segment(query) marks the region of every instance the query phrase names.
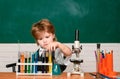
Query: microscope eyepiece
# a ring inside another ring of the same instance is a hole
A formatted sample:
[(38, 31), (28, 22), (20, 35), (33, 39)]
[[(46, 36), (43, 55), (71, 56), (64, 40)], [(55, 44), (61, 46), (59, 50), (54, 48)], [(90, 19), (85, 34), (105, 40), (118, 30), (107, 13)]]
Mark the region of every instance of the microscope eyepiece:
[(78, 41), (79, 39), (79, 30), (77, 30), (79, 29), (75, 30), (75, 40)]

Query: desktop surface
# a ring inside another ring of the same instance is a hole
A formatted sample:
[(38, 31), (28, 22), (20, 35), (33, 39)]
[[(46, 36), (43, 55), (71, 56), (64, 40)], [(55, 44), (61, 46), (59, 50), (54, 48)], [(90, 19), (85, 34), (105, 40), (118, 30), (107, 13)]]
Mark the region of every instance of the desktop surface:
[(51, 75), (53, 76), (47, 75), (48, 76), (44, 75), (34, 75), (36, 76), (32, 75), (26, 76), (25, 75), (23, 76), (19, 75), (18, 77), (16, 74), (17, 73), (9, 72), (0, 72), (0, 79), (93, 79), (95, 78), (88, 73), (86, 73), (85, 72), (84, 77), (82, 77), (79, 75), (74, 75), (76, 74), (69, 76), (71, 77), (67, 77), (67, 73), (65, 72), (60, 75)]

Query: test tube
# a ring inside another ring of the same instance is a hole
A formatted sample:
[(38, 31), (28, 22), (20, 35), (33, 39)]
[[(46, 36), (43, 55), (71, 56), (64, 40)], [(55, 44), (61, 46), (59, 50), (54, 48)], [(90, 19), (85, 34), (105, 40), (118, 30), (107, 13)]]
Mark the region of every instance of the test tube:
[[(31, 52), (28, 52), (28, 54), (27, 63), (31, 63)], [(28, 64), (27, 71), (28, 69), (27, 73), (30, 73), (31, 71), (31, 66), (29, 65)]]
[[(28, 53), (26, 52), (24, 53), (25, 57), (25, 63), (27, 63)], [(27, 73), (27, 65), (25, 65), (25, 73)]]
[[(42, 63), (42, 55), (41, 57), (40, 53), (38, 53), (38, 62), (41, 63)], [(43, 66), (39, 65), (38, 64), (37, 71), (41, 73), (42, 69), (42, 67)]]
[[(45, 63), (45, 51), (43, 51), (42, 56), (42, 63)], [(45, 69), (45, 65), (40, 66), (42, 67), (42, 73), (44, 73)]]
[[(20, 63), (20, 56), (21, 58), (20, 52), (18, 52), (18, 63)], [(18, 72), (20, 72), (20, 65), (18, 65)]]
[[(46, 52), (45, 50), (45, 63), (48, 63), (48, 55), (49, 55), (47, 50)], [(47, 64), (45, 67), (45, 73), (49, 72), (48, 71), (49, 66)]]
[(34, 53), (31, 54), (32, 56), (31, 55), (32, 59), (32, 73), (35, 73), (35, 64), (34, 66), (35, 60), (35, 54)]
[[(38, 51), (36, 51), (35, 54), (35, 63), (38, 63)], [(37, 73), (38, 69), (38, 65), (35, 65), (35, 73)]]
[[(52, 53), (50, 52), (48, 52), (49, 56), (48, 57), (48, 63), (52, 63)], [(49, 69), (49, 73), (53, 72), (52, 71), (52, 66), (50, 65), (48, 69)]]
[[(24, 52), (22, 52), (20, 56), (20, 61), (21, 63), (25, 63), (25, 59)], [(24, 73), (25, 68), (24, 65), (21, 65), (20, 68), (20, 72), (23, 73)]]

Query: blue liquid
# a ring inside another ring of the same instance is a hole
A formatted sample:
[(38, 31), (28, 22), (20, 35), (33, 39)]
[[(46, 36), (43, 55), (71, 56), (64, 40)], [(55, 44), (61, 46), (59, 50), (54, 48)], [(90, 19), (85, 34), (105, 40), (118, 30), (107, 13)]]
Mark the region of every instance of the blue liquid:
[(52, 73), (54, 75), (60, 75), (61, 73), (60, 65), (58, 64), (53, 64)]

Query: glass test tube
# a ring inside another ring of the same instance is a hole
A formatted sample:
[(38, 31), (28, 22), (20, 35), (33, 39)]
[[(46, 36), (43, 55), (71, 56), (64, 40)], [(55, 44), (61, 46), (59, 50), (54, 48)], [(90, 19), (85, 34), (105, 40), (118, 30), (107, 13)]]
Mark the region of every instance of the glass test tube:
[[(23, 51), (20, 56), (20, 63), (25, 63), (25, 56)], [(20, 72), (23, 73), (24, 73), (25, 68), (24, 65), (20, 65)]]

